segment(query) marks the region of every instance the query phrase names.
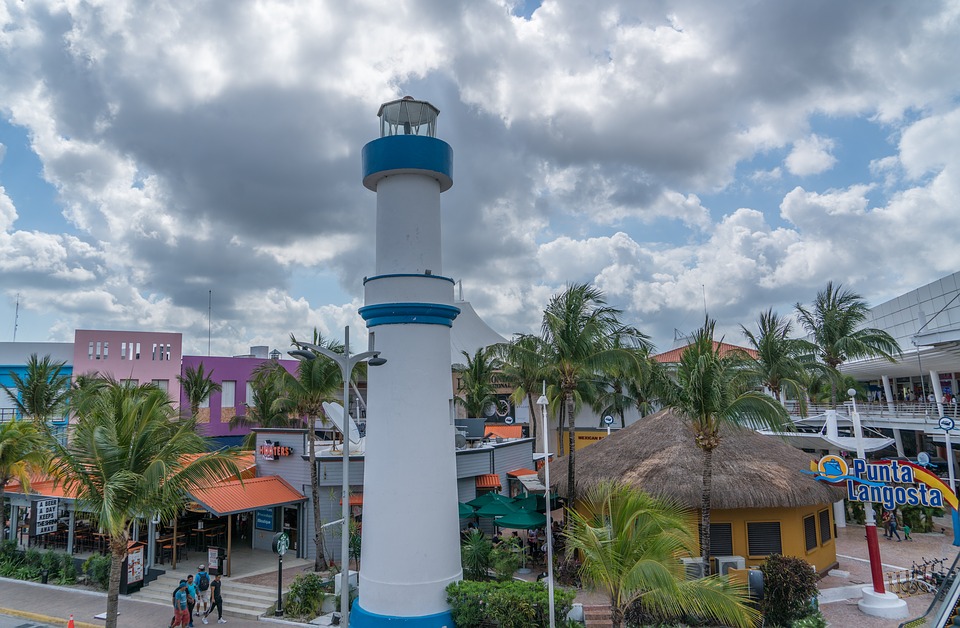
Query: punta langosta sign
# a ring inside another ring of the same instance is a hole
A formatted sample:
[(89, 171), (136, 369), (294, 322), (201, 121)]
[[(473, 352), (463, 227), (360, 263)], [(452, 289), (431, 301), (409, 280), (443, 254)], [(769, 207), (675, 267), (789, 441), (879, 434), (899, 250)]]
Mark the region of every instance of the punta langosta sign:
[(913, 463), (895, 460), (886, 460), (873, 463), (861, 458), (854, 458), (849, 466), (841, 456), (831, 454), (823, 457), (809, 473), (815, 476), (816, 480), (836, 484), (845, 482), (847, 497), (850, 501), (882, 504), (885, 509), (891, 510), (898, 506), (925, 506), (942, 508), (948, 505), (957, 508), (957, 498), (946, 487), (940, 479), (922, 467)]

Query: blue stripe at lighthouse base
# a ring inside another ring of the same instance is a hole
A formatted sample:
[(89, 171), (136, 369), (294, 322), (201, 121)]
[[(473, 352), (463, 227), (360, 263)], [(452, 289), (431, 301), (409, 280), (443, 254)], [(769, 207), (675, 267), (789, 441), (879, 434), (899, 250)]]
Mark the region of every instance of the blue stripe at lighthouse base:
[(359, 599), (353, 605), (349, 618), (350, 627), (359, 628), (380, 628), (385, 626), (391, 628), (455, 628), (452, 613), (448, 611), (424, 616), (408, 617), (391, 616), (372, 613), (365, 610), (360, 606)]
[(460, 314), (460, 309), (450, 305), (431, 303), (389, 303), (371, 305), (360, 308), (358, 312), (365, 321), (368, 328), (380, 325), (393, 324), (419, 324), (452, 326), (452, 322)]
[(418, 172), (437, 178), (442, 192), (452, 187), (453, 163), (453, 150), (447, 143), (434, 137), (409, 135), (385, 136), (367, 143), (362, 150), (362, 173), (364, 186), (375, 192), (378, 180), (395, 173)]

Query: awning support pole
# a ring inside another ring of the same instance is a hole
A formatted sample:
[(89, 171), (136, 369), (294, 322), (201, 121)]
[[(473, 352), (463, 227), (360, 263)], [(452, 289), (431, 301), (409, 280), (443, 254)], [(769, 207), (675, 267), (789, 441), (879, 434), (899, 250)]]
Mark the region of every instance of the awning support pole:
[(75, 511), (73, 507), (68, 508), (68, 528), (67, 549), (67, 553), (70, 555), (74, 554), (75, 530)]
[(232, 527), (233, 529), (232, 520), (232, 514), (228, 515), (227, 536), (226, 574), (229, 578), (231, 575), (231, 567), (232, 545)]
[(174, 518), (173, 534), (172, 545), (172, 570), (176, 570), (177, 560), (177, 533), (178, 517), (178, 513), (175, 513)]

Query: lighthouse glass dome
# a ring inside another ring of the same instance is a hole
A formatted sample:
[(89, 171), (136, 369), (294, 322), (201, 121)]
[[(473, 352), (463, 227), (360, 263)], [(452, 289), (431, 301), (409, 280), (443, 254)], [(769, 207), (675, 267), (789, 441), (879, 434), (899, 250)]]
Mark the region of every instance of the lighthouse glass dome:
[(408, 96), (404, 98), (382, 104), (377, 114), (380, 119), (380, 133), (381, 137), (397, 135), (422, 135), (430, 137), (436, 137), (436, 122), (439, 110), (427, 101), (420, 101)]

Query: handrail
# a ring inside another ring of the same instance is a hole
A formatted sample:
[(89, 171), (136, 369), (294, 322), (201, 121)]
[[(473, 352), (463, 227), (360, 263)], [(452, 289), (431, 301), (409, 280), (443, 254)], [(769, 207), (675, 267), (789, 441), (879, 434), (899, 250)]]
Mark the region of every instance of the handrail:
[[(934, 597), (924, 614), (916, 618), (908, 620), (898, 625), (898, 628), (911, 628), (924, 625), (927, 617), (938, 603), (943, 604), (948, 599), (955, 603), (957, 588), (960, 587), (960, 577), (956, 577), (958, 573), (958, 563), (960, 563), (960, 550), (957, 555), (934, 595)], [(947, 596), (945, 587), (949, 587), (953, 591), (953, 595)]]

